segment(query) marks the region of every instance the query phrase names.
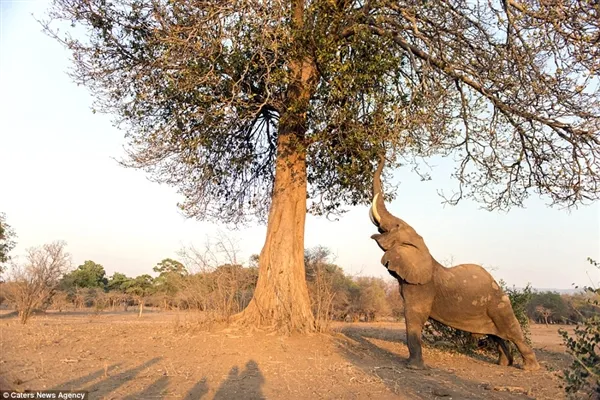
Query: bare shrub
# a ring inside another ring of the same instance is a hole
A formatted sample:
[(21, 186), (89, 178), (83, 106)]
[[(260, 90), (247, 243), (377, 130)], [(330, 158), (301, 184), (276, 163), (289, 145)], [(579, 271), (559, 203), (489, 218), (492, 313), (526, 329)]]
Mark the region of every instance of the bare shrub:
[(348, 295), (348, 288), (352, 283), (350, 279), (345, 276), (341, 268), (333, 263), (333, 257), (330, 250), (322, 246), (318, 246), (305, 251), (305, 259), (306, 277), (312, 309), (315, 321), (315, 329), (319, 332), (324, 332), (328, 330), (333, 319), (339, 319), (346, 314), (350, 304), (350, 298)]
[(67, 293), (63, 291), (58, 291), (52, 296), (51, 305), (52, 309), (61, 312), (66, 309), (69, 304), (71, 304), (68, 293)]
[(359, 288), (358, 305), (358, 310), (366, 322), (378, 320), (377, 318), (390, 315), (390, 308), (386, 298), (386, 283), (382, 278), (368, 277), (360, 277), (355, 280)]
[(389, 308), (390, 313), (393, 318), (398, 321), (402, 320), (404, 316), (404, 306), (402, 297), (399, 289), (399, 285), (396, 279), (386, 281), (386, 297)]
[(231, 317), (244, 309), (251, 300), (258, 277), (258, 269), (254, 267), (246, 267), (238, 261), (239, 250), (236, 239), (219, 232), (214, 240), (207, 239), (202, 250), (192, 246), (182, 249), (179, 254), (190, 273), (186, 275), (173, 277), (178, 280), (177, 285), (180, 289), (176, 295), (175, 302), (178, 308), (200, 310), (213, 319), (218, 320), (229, 321)]
[(3, 285), (4, 295), (8, 301), (15, 305), (19, 315), (20, 322), (25, 324), (34, 310), (40, 308), (50, 301), (63, 274), (67, 272), (71, 265), (70, 254), (65, 251), (66, 242), (57, 241), (38, 247), (27, 249), (26, 261), (22, 264), (12, 263), (6, 284)]

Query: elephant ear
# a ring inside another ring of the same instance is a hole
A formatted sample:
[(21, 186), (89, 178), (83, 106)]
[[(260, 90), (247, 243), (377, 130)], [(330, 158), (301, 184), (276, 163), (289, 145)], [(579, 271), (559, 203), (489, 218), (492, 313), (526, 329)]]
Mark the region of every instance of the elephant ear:
[(373, 235), (372, 238), (376, 240), (379, 245), (385, 252), (380, 262), (389, 270), (394, 272), (400, 277), (411, 284), (424, 284), (430, 282), (433, 276), (433, 260), (428, 250), (423, 243), (424, 249), (421, 249), (410, 243), (395, 241), (392, 232), (378, 235)]
[(399, 245), (385, 252), (381, 261), (384, 266), (395, 273), (410, 284), (424, 284), (430, 282), (433, 276), (433, 264), (432, 259), (428, 252), (424, 253), (420, 250), (410, 245)]

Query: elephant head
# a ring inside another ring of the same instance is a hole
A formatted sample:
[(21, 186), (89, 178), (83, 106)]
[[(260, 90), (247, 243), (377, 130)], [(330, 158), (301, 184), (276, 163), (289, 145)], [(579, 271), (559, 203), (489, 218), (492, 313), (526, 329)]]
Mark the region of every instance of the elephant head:
[(382, 155), (375, 173), (373, 183), (373, 199), (369, 214), (372, 222), (380, 232), (371, 236), (384, 252), (381, 262), (394, 275), (412, 284), (424, 284), (430, 282), (433, 276), (433, 268), (435, 261), (431, 255), (423, 239), (411, 226), (401, 219), (394, 216), (387, 210), (384, 202), (382, 190), (381, 175), (386, 157)]

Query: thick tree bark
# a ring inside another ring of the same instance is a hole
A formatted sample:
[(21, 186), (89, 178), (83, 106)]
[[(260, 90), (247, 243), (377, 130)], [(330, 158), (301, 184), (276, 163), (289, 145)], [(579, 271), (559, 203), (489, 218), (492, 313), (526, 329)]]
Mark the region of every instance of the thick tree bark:
[[(259, 260), (259, 276), (254, 295), (247, 308), (235, 318), (239, 322), (255, 326), (267, 327), (285, 332), (309, 332), (315, 329), (313, 316), (305, 277), (304, 254), (304, 236), (306, 212), (307, 190), (306, 152), (304, 140), (306, 129), (306, 111), (311, 97), (316, 87), (317, 70), (313, 61), (308, 57), (300, 57), (289, 65), (295, 79), (290, 85), (286, 97), (287, 109), (283, 111), (280, 119), (274, 184), (266, 238)], [(292, 17), (297, 28), (302, 24), (304, 1), (300, 0), (293, 0)]]
[(295, 331), (306, 332), (314, 330), (314, 322), (305, 277), (304, 254), (304, 238), (307, 186), (305, 153), (296, 145), (297, 137), (293, 132), (281, 133), (278, 142), (278, 154), (276, 166), (276, 174), (265, 243), (259, 258), (259, 277), (254, 295), (248, 306), (238, 317), (239, 321), (250, 325), (266, 327), (287, 332)]

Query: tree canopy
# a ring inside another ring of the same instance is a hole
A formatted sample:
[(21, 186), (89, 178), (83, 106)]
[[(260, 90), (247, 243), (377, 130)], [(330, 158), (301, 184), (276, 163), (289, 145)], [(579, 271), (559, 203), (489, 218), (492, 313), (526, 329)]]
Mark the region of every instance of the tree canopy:
[(171, 274), (186, 275), (187, 271), (184, 265), (179, 261), (167, 258), (159, 262), (154, 268), (153, 266), (153, 271), (159, 273), (159, 278)]
[(104, 289), (108, 283), (108, 279), (106, 277), (106, 273), (103, 266), (87, 259), (83, 264), (79, 266), (68, 274), (63, 277), (63, 284), (67, 287), (92, 288), (99, 288)]
[[(176, 186), (183, 195), (182, 209), (190, 216), (237, 223), (250, 214), (264, 217), (270, 204), (280, 118), (296, 106), (286, 94), (295, 81), (293, 65), (300, 59), (316, 69), (307, 83), (309, 94), (305, 131), (298, 146), (305, 147), (311, 209), (314, 213), (333, 212), (348, 204), (360, 204), (369, 200), (371, 161), (381, 142), (391, 143), (401, 159), (438, 154), (451, 155), (457, 162), (458, 191), (451, 202), (468, 195), (492, 209), (520, 205), (532, 188), (551, 197), (553, 203), (569, 206), (598, 198), (600, 104), (598, 82), (600, 67), (600, 14), (593, 2), (547, 1), (451, 1), (439, 2), (298, 0), (294, 1), (165, 1), (143, 0), (90, 1), (55, 0), (51, 17), (83, 28), (83, 36), (55, 35), (74, 52), (74, 80), (89, 87), (97, 98), (96, 108), (114, 114), (129, 139), (129, 158), (125, 164), (147, 170), (153, 179)], [(299, 11), (301, 23), (293, 18)]]

